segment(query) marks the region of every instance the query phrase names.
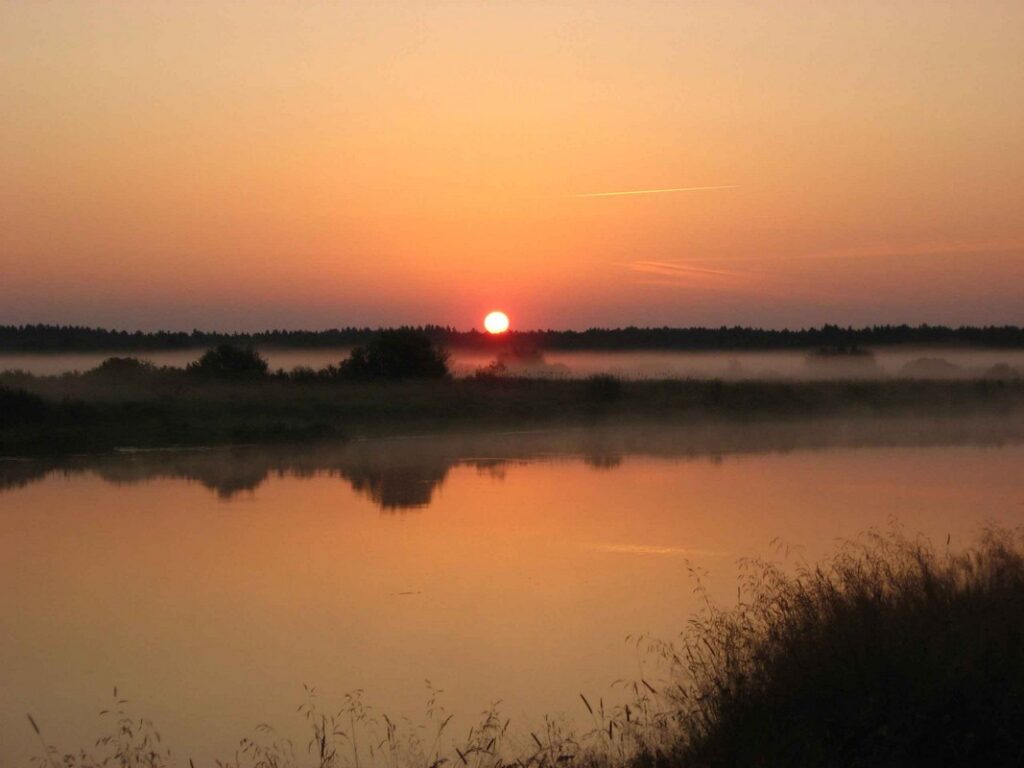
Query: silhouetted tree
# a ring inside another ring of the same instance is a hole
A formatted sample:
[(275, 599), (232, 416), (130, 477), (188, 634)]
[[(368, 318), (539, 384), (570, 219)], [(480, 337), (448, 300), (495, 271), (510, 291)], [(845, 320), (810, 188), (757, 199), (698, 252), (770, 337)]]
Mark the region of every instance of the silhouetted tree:
[(221, 344), (207, 351), (199, 360), (188, 365), (187, 370), (193, 373), (215, 378), (234, 379), (253, 379), (265, 376), (268, 370), (268, 364), (256, 350), (251, 347), (240, 347), (229, 344)]
[(420, 378), (441, 378), (448, 375), (448, 353), (434, 345), (430, 337), (424, 332), (409, 328), (380, 331), (366, 346), (360, 346), (353, 349), (349, 357), (340, 364), (338, 371), (343, 378), (358, 380)]
[(155, 371), (155, 366), (149, 362), (130, 357), (110, 357), (105, 360), (97, 367), (89, 371), (89, 375), (116, 381), (125, 381), (139, 379)]

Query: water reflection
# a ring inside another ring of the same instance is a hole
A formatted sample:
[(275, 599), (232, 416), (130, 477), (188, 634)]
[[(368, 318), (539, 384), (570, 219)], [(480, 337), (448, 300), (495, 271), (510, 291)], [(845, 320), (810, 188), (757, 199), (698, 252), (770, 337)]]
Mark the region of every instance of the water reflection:
[[(895, 522), (936, 542), (966, 543), (983, 524), (1024, 525), (1024, 426), (992, 421), (762, 423), (656, 428), (639, 425), (517, 434), (467, 434), (354, 441), (345, 444), (127, 453), (0, 464), (0, 607), (0, 765), (27, 765), (39, 744), (23, 713), (31, 712), (60, 747), (88, 745), (103, 725), (94, 718), (114, 684), (129, 695), (137, 713), (154, 719), (168, 742), (203, 766), (232, 753), (238, 738), (263, 721), (305, 744), (304, 725), (295, 719), (304, 681), (318, 686), (330, 702), (356, 688), (387, 716), (424, 723), (422, 679), (431, 678), (446, 690), (445, 706), (461, 730), (491, 701), (502, 699), (502, 712), (528, 732), (546, 712), (586, 730), (591, 721), (577, 694), (614, 696), (609, 682), (632, 675), (638, 661), (626, 635), (673, 636), (704, 603), (704, 595), (726, 604), (735, 598), (740, 563), (752, 557), (776, 558), (776, 539), (806, 562), (818, 562), (840, 539)], [(695, 593), (692, 573), (700, 573), (703, 592)]]
[(354, 490), (366, 495), (384, 511), (399, 511), (424, 507), (430, 504), (435, 489), (444, 483), (453, 462), (431, 461), (425, 457), (424, 464), (400, 464), (361, 462), (338, 468), (338, 474), (350, 483)]
[(974, 419), (970, 420), (837, 420), (810, 422), (733, 423), (662, 427), (646, 425), (509, 433), (445, 434), (426, 437), (401, 437), (304, 446), (250, 446), (233, 448), (118, 452), (114, 454), (31, 460), (0, 459), (0, 492), (21, 488), (56, 473), (67, 475), (93, 474), (114, 485), (132, 485), (158, 479), (177, 479), (200, 483), (226, 502), (257, 490), (269, 477), (335, 477), (374, 502), (382, 512), (401, 512), (429, 507), (454, 466), (468, 466), (499, 480), (511, 464), (556, 458), (578, 459), (597, 472), (616, 471), (630, 456), (718, 461), (727, 455), (773, 453), (819, 448), (960, 445), (1000, 445), (1024, 441), (1024, 424), (1019, 420)]

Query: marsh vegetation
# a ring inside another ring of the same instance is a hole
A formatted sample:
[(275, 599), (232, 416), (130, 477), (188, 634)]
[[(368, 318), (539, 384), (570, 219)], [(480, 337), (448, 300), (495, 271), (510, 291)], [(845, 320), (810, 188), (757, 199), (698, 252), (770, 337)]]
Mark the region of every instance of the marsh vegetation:
[[(421, 332), (405, 329), (378, 334), (339, 363), (319, 369), (272, 370), (256, 349), (220, 344), (183, 369), (157, 366), (135, 358), (111, 357), (89, 371), (43, 377), (19, 371), (0, 372), (0, 449), (7, 454), (104, 450), (119, 446), (145, 447), (250, 442), (303, 441), (413, 430), (584, 423), (612, 420), (651, 419), (687, 422), (711, 419), (817, 418), (835, 416), (960, 416), (1017, 413), (1024, 404), (1024, 380), (1010, 367), (976, 379), (842, 379), (814, 380), (772, 379), (625, 379), (605, 373), (577, 379), (544, 374), (551, 366), (535, 348), (514, 349), (467, 377), (457, 378), (450, 374), (448, 355)], [(817, 365), (872, 365), (870, 354), (816, 354)]]
[(1018, 380), (849, 382), (665, 381), (626, 381), (604, 375), (576, 381), (496, 377), (459, 380), (427, 379), (381, 383), (280, 377), (198, 380), (174, 371), (110, 385), (91, 375), (55, 378), (1, 377), (0, 449), (7, 453), (104, 450), (120, 446), (150, 447), (251, 442), (302, 441), (378, 434), (438, 431), (453, 428), (530, 427), (635, 420), (661, 420), (682, 423), (714, 419), (766, 420), (783, 418), (866, 417), (921, 417), (1016, 416), (1024, 405), (1024, 382)]
[[(638, 638), (634, 640), (653, 663), (651, 674), (629, 683), (627, 701), (607, 707), (602, 697), (578, 695), (593, 725), (574, 731), (547, 717), (543, 727), (523, 731), (502, 714), (497, 704), (468, 724), (445, 711), (439, 691), (429, 684), (425, 722), (410, 723), (373, 709), (358, 690), (332, 708), (310, 687), (297, 712), (306, 725), (308, 741), (296, 744), (265, 724), (241, 740), (234, 755), (216, 765), (235, 768), (346, 767), (428, 768), (453, 764), (477, 768), (585, 766), (589, 768), (709, 768), (713, 766), (1018, 765), (1024, 745), (1024, 551), (1022, 533), (991, 530), (960, 552), (895, 532), (866, 535), (820, 563), (791, 566), (762, 561), (746, 562), (734, 605), (723, 607), (709, 599), (677, 639)], [(91, 747), (64, 754), (30, 714), (28, 723), (40, 740), (39, 765), (91, 768), (113, 764), (126, 768), (195, 765), (185, 752), (178, 762), (152, 722), (131, 713), (115, 689), (115, 704), (102, 714), (109, 728)]]

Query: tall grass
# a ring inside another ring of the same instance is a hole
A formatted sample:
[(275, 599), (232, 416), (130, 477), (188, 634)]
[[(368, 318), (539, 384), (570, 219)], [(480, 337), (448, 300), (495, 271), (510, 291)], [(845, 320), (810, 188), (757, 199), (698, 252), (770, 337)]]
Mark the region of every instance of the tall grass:
[(1024, 542), (1019, 533), (987, 532), (976, 545), (962, 552), (937, 551), (927, 543), (898, 535), (873, 535), (858, 545), (847, 546), (828, 562), (789, 573), (768, 563), (749, 563), (738, 606), (725, 610), (709, 605), (677, 643), (654, 644), (651, 649), (665, 659), (677, 684), (667, 689), (663, 725), (640, 749), (636, 764), (661, 766), (794, 765), (837, 766), (860, 765), (1020, 765), (1024, 751)]
[[(654, 666), (650, 675), (628, 684), (628, 702), (614, 707), (579, 694), (593, 726), (571, 733), (548, 717), (541, 729), (522, 733), (492, 707), (466, 730), (443, 709), (438, 691), (430, 686), (426, 723), (414, 724), (377, 713), (354, 691), (337, 710), (325, 709), (312, 688), (299, 712), (311, 737), (297, 746), (262, 724), (220, 768), (508, 768), (560, 768), (702, 768), (706, 766), (1006, 766), (1023, 764), (1024, 748), (1024, 534), (990, 530), (968, 549), (956, 552), (896, 533), (867, 535), (818, 565), (789, 568), (761, 561), (745, 562), (736, 605), (722, 608), (709, 600), (676, 640), (636, 640)], [(62, 756), (46, 745), (39, 763), (44, 766), (154, 768), (176, 765), (150, 723), (126, 716), (122, 700), (111, 713), (113, 733), (97, 741), (96, 750)]]

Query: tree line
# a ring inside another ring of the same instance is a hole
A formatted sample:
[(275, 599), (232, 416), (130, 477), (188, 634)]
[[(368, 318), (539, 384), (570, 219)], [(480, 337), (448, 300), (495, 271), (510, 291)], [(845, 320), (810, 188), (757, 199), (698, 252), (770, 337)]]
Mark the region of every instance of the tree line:
[[(1024, 328), (1018, 326), (877, 325), (857, 328), (828, 324), (814, 328), (776, 330), (736, 326), (715, 328), (697, 327), (684, 328), (656, 327), (594, 328), (582, 331), (566, 330), (511, 331), (503, 335), (506, 342), (549, 350), (611, 351), (616, 350), (776, 350), (850, 346), (929, 345), (1024, 348)], [(222, 344), (275, 348), (321, 348), (350, 347), (368, 344), (380, 330), (367, 327), (349, 327), (320, 330), (272, 330), (243, 333), (229, 333), (197, 330), (144, 332), (78, 326), (38, 325), (0, 325), (0, 352), (58, 352), (115, 351), (130, 352), (207, 348)], [(427, 335), (433, 343), (449, 348), (492, 349), (498, 340), (479, 330), (462, 331), (448, 326), (427, 325), (407, 328)]]

